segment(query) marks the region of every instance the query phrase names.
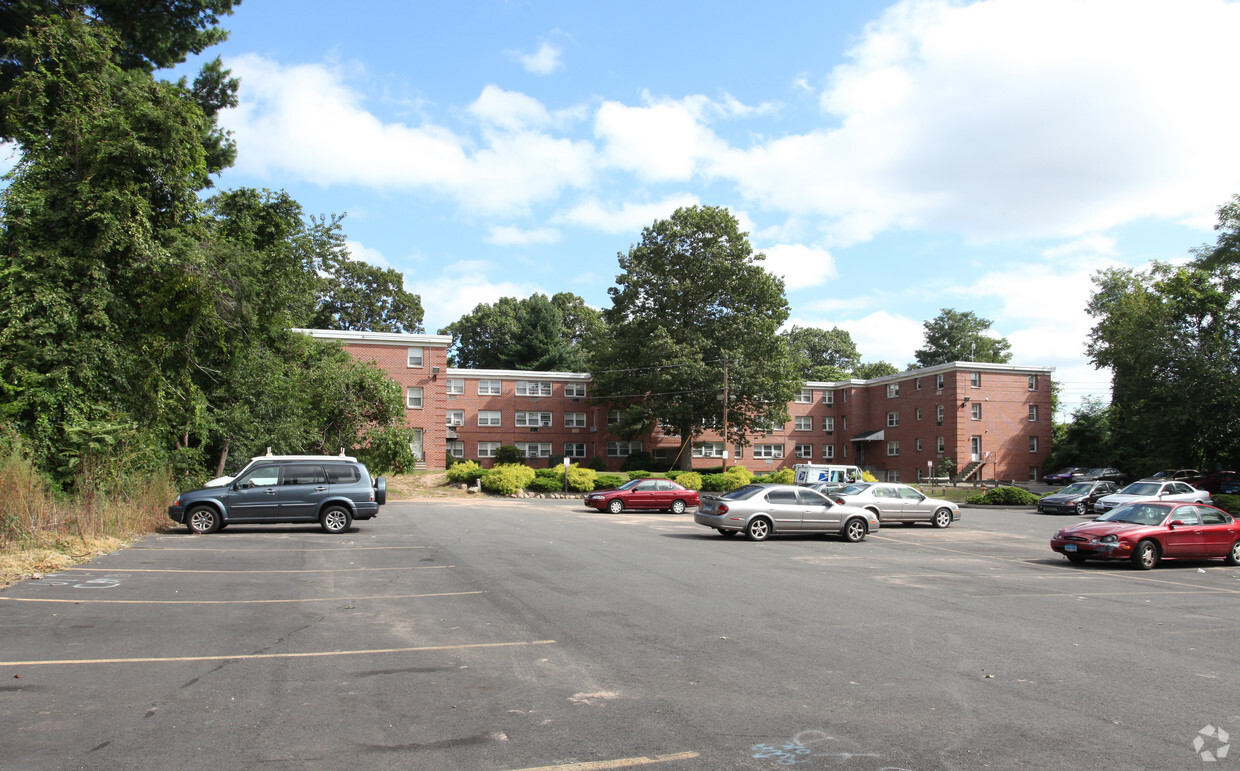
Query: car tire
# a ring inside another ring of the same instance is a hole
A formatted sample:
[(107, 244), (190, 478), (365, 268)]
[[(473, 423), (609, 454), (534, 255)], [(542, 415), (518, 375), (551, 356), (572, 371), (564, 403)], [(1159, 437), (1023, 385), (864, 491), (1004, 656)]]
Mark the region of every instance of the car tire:
[(1160, 558), (1160, 551), (1158, 546), (1153, 540), (1144, 540), (1137, 545), (1131, 558), (1132, 564), (1137, 568), (1143, 570), (1149, 570), (1156, 566)]
[(1080, 564), (1086, 562), (1086, 557), (1082, 555), (1078, 554), (1066, 554), (1068, 561), (1075, 564)]
[(621, 513), (624, 509), (624, 502), (616, 497), (607, 503), (607, 508), (610, 513), (615, 514)]
[(1077, 516), (1084, 516), (1086, 513), (1086, 504), (1083, 502), (1079, 502), (1075, 504), (1075, 512)]
[(845, 525), (843, 531), (843, 535), (845, 540), (851, 543), (856, 543), (864, 540), (867, 533), (867, 526), (864, 520), (858, 517), (855, 517), (848, 520)]
[(939, 508), (934, 514), (931, 521), (933, 526), (940, 529), (949, 527), (952, 521), (952, 514), (950, 510), (946, 508)]
[(720, 528), (716, 528), (718, 532), (721, 536), (728, 537), (732, 537), (736, 535), (738, 531), (730, 529)]
[(687, 507), (685, 501), (680, 499), (677, 499), (672, 502), (670, 512), (678, 515), (684, 513)]
[(348, 530), (352, 523), (352, 516), (348, 509), (341, 506), (331, 506), (324, 510), (320, 518), (320, 525), (325, 532), (331, 534), (339, 534)]
[(217, 532), (222, 526), (222, 520), (219, 512), (209, 506), (199, 506), (190, 509), (186, 514), (185, 525), (190, 534), (209, 534)]
[(1234, 566), (1236, 565), (1240, 565), (1240, 540), (1237, 540), (1232, 546), (1226, 558), (1226, 564)]
[(763, 517), (756, 517), (749, 522), (745, 528), (745, 533), (747, 538), (752, 541), (759, 542), (766, 540), (769, 536), (771, 532), (771, 522)]

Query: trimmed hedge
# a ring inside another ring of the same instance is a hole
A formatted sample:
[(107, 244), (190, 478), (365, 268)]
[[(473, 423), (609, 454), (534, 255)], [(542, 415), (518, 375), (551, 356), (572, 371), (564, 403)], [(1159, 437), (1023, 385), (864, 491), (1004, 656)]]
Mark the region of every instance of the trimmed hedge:
[(1018, 487), (998, 487), (985, 493), (972, 496), (967, 499), (968, 504), (998, 505), (1009, 506), (1034, 505), (1040, 500), (1040, 496)]
[(498, 465), (487, 471), (481, 478), (481, 488), (489, 492), (508, 495), (518, 493), (529, 485), (535, 478), (534, 470), (523, 465), (509, 464)]
[(699, 473), (692, 471), (688, 471), (679, 473), (674, 480), (682, 486), (688, 489), (695, 490), (703, 490), (703, 477)]
[(782, 469), (759, 477), (755, 477), (754, 481), (758, 481), (763, 483), (782, 484), (793, 484), (795, 480), (795, 471), (792, 469)]
[(591, 468), (573, 465), (567, 471), (568, 485), (570, 490), (578, 492), (590, 492), (594, 490), (597, 482), (598, 472)]
[(562, 492), (564, 485), (562, 477), (536, 476), (526, 487), (527, 490), (544, 493)]
[(1226, 494), (1218, 494), (1211, 496), (1215, 506), (1224, 510), (1236, 516), (1240, 516), (1240, 495)]
[(454, 464), (446, 470), (446, 475), (449, 482), (458, 484), (463, 483), (467, 483), (472, 484), (486, 472), (481, 468), (477, 462), (472, 460), (463, 460)]
[(627, 476), (613, 473), (601, 473), (596, 476), (595, 485), (595, 489), (607, 489), (616, 488), (628, 481)]

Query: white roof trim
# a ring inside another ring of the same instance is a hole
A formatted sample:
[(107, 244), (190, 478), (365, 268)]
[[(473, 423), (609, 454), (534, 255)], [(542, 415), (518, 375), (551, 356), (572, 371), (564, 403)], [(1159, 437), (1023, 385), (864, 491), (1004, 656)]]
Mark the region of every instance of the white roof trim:
[(389, 333), (343, 330), (299, 329), (293, 329), (292, 331), (306, 334), (317, 339), (332, 339), (344, 342), (363, 343), (391, 343), (409, 346), (447, 347), (451, 345), (452, 337), (448, 335), (439, 335), (400, 333)]
[(592, 376), (588, 373), (554, 372), (522, 370), (496, 370), (457, 368), (449, 367), (446, 374), (450, 377), (480, 379), (493, 379), (531, 381), (592, 381)]

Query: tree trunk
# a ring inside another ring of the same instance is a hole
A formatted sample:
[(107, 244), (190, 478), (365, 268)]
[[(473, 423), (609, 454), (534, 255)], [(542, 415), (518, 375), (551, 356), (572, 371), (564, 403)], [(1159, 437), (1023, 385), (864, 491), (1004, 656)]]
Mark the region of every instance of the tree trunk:
[(221, 452), (216, 471), (215, 477), (223, 476), (225, 466), (229, 451), (229, 441), (225, 440), (223, 448)]
[(691, 446), (692, 440), (692, 433), (683, 433), (679, 436), (680, 442), (679, 453), (677, 459), (677, 469), (684, 471), (688, 471), (692, 470), (692, 450)]

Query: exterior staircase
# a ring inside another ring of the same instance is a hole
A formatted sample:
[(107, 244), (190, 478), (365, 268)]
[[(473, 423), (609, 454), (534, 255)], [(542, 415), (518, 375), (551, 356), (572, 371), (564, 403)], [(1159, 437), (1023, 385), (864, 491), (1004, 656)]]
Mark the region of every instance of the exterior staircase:
[(957, 478), (958, 481), (969, 481), (979, 474), (985, 464), (985, 461), (973, 461), (964, 467), (961, 473)]

